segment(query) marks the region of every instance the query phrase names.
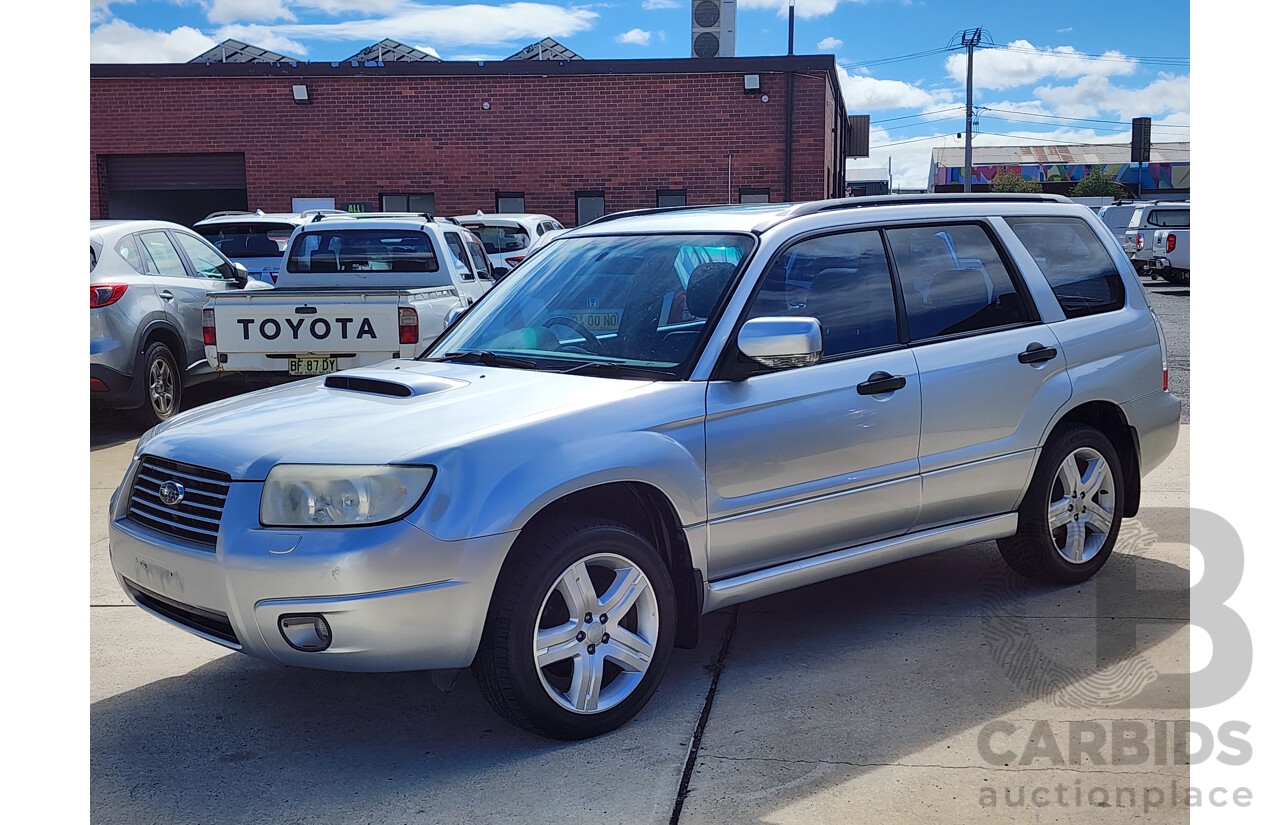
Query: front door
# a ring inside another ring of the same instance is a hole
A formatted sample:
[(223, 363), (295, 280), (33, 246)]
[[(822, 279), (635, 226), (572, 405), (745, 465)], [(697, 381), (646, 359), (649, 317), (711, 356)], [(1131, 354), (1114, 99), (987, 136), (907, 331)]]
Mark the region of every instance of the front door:
[[(711, 381), (708, 386), (706, 431), (710, 577), (711, 581), (834, 550), (904, 533), (913, 526), (920, 504), (920, 482), (917, 456), (920, 434), (920, 385), (914, 357), (900, 341), (894, 294), (881, 237), (877, 231), (841, 232), (798, 242), (778, 256), (748, 311), (748, 317), (796, 316), (817, 318), (825, 336), (823, 360), (810, 366), (757, 374), (740, 381)], [(896, 378), (897, 388), (874, 393), (869, 382)]]

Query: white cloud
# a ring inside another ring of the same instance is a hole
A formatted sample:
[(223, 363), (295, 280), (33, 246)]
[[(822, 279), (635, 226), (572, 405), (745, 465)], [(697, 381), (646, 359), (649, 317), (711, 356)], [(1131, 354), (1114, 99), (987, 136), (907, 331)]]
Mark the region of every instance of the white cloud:
[(132, 4), (136, 0), (90, 0), (90, 24), (102, 22), (109, 19), (113, 16), (110, 7), (111, 5)]
[(442, 59), (440, 53), (433, 47), (421, 45), (415, 45), (411, 48), (415, 48), (437, 58)]
[[(825, 16), (831, 14), (841, 2), (866, 3), (870, 0), (795, 0), (795, 13), (798, 18), (807, 19)], [(745, 9), (771, 9), (776, 8), (779, 16), (786, 17), (789, 13), (789, 0), (738, 0), (739, 7)]]
[(1185, 75), (1179, 76), (1162, 74), (1146, 87), (1129, 89), (1114, 87), (1108, 78), (1094, 76), (1082, 77), (1072, 86), (1042, 86), (1035, 89), (1035, 95), (1055, 114), (1072, 117), (1096, 117), (1100, 112), (1119, 113), (1126, 117), (1146, 116), (1190, 111), (1190, 77)]
[(312, 9), (334, 15), (339, 15), (349, 13), (355, 13), (367, 16), (375, 14), (388, 14), (400, 7), (407, 5), (406, 0), (289, 0), (292, 6)]
[(826, 37), (817, 44), (818, 51), (838, 51), (844, 44), (842, 40), (834, 37)]
[(1068, 27), (1064, 28), (1056, 29), (1057, 33), (1069, 33), (1073, 31), (1073, 27)]
[(644, 0), (642, 7), (646, 10), (674, 9), (683, 7), (684, 4), (675, 0)]
[(562, 38), (590, 29), (599, 15), (591, 10), (575, 7), (569, 8), (537, 2), (516, 2), (497, 6), (472, 4), (456, 6), (427, 6), (408, 3), (397, 5), (391, 14), (373, 19), (358, 19), (316, 24), (278, 24), (271, 28), (279, 37), (333, 41), (377, 42), (392, 32), (399, 41), (428, 39), (459, 45), (502, 45), (551, 37)]
[(614, 38), (616, 42), (623, 44), (628, 44), (644, 46), (648, 46), (652, 35), (652, 32), (642, 30), (638, 28), (633, 29), (618, 35)]
[(211, 0), (207, 13), (208, 20), (212, 23), (267, 22), (283, 19), (292, 20), (297, 19), (284, 5), (284, 0)]
[(219, 41), (230, 38), (290, 57), (305, 57), (308, 52), (307, 47), (278, 33), (270, 27), (258, 25), (231, 25), (220, 28), (216, 33)]
[(113, 20), (90, 30), (90, 63), (146, 63), (185, 62), (213, 47), (218, 42), (193, 28), (185, 26), (167, 32), (138, 28), (123, 20)]
[[(1038, 49), (1024, 39), (1009, 43), (1005, 48), (975, 50), (974, 56), (974, 88), (979, 89), (1006, 89), (1028, 84), (1047, 78), (1066, 78), (1094, 76), (1130, 75), (1137, 69), (1137, 62), (1127, 58), (1121, 52), (1109, 51), (1100, 58), (1084, 57), (1071, 46)], [(949, 56), (944, 64), (948, 73), (957, 82), (965, 82), (967, 71), (967, 54), (960, 53)]]
[(844, 67), (836, 65), (847, 112), (858, 114), (888, 109), (911, 108), (924, 109), (951, 102), (954, 93), (949, 90), (930, 91), (904, 81), (880, 79), (863, 75), (851, 75)]

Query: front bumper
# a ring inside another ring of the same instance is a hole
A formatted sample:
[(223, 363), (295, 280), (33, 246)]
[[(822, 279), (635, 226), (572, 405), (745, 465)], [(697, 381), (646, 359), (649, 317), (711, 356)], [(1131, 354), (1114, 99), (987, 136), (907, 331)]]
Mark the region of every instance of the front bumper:
[[(133, 469), (111, 503), (110, 560), (122, 588), (138, 606), (158, 617), (210, 641), (259, 657), (297, 666), (336, 670), (377, 672), (459, 668), (469, 665), (478, 647), (497, 574), (516, 534), (509, 533), (457, 541), (441, 541), (406, 521), (369, 527), (296, 529), (262, 528), (256, 519), (262, 482), (232, 482), (214, 548), (187, 542), (145, 527), (127, 517), (127, 498)], [(303, 652), (287, 644), (277, 624), (284, 614), (322, 615), (332, 630), (332, 644), (322, 652)]]

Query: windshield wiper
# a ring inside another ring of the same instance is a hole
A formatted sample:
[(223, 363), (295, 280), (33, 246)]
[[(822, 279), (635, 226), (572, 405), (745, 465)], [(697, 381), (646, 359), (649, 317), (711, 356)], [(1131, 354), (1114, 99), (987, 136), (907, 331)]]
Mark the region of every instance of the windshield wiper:
[(453, 362), (479, 364), (494, 367), (511, 367), (527, 369), (537, 369), (539, 365), (536, 361), (530, 359), (501, 355), (489, 350), (472, 350), (474, 351), (450, 352), (438, 360)]
[(604, 361), (588, 361), (560, 371), (560, 374), (583, 374), (593, 372), (606, 377), (620, 377), (625, 373), (630, 373), (632, 377), (642, 377), (663, 376), (673, 378), (679, 378), (676, 372), (655, 367)]

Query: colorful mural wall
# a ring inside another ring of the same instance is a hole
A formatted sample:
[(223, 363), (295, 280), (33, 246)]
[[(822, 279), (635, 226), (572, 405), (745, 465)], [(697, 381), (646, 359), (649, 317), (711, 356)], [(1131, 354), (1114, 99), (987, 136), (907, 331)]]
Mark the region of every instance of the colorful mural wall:
[[(1023, 179), (1038, 182), (1076, 182), (1087, 176), (1096, 168), (1102, 170), (1105, 176), (1119, 183), (1134, 185), (1138, 182), (1139, 165), (1135, 163), (1090, 165), (1086, 164), (991, 165), (974, 167), (974, 183), (989, 184), (996, 175), (1006, 172), (1018, 173)], [(1142, 165), (1142, 190), (1166, 189), (1175, 190), (1190, 189), (1189, 163), (1152, 163)], [(964, 185), (963, 169), (959, 167), (936, 167), (934, 175), (934, 186), (953, 184)]]

